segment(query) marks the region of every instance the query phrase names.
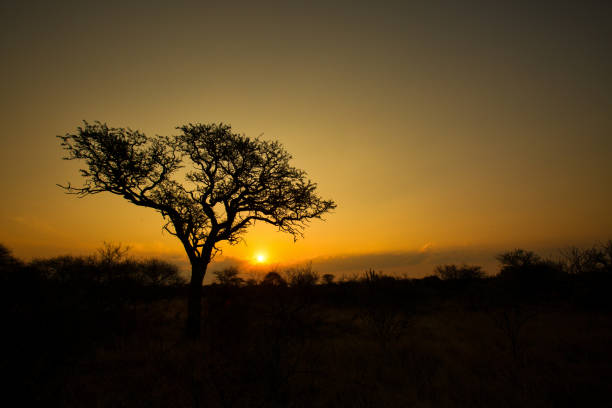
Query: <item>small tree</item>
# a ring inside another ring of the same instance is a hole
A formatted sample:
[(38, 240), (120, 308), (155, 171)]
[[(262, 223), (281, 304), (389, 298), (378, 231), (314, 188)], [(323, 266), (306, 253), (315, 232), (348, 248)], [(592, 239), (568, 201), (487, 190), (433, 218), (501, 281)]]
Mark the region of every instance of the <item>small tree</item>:
[(542, 262), (542, 258), (534, 252), (521, 249), (515, 249), (515, 250), (502, 253), (495, 258), (500, 262), (501, 266), (500, 273), (512, 273), (513, 271), (532, 268), (541, 264)]
[(112, 265), (117, 264), (126, 259), (126, 256), (130, 250), (130, 246), (123, 246), (121, 243), (117, 244), (107, 242), (103, 242), (103, 246), (97, 250), (97, 258), (100, 264), (109, 266)]
[(325, 274), (322, 276), (322, 280), (323, 280), (325, 284), (330, 285), (334, 282), (335, 276), (336, 275), (331, 274), (327, 273), (329, 274)]
[(0, 243), (0, 273), (6, 271), (13, 270), (16, 266), (20, 265), (20, 261), (19, 261), (13, 256), (11, 252), (7, 247)]
[(501, 266), (499, 276), (507, 279), (521, 281), (527, 281), (544, 283), (547, 280), (552, 279), (562, 273), (562, 266), (559, 262), (543, 259), (534, 252), (521, 249), (517, 249), (500, 254), (496, 258)]
[(285, 274), (287, 278), (287, 282), (290, 286), (297, 287), (303, 287), (312, 286), (316, 284), (319, 279), (319, 275), (316, 271), (312, 269), (312, 262), (308, 262), (307, 264), (295, 266), (286, 270)]
[(612, 239), (605, 243), (594, 246), (590, 248), (582, 249), (575, 247), (568, 248), (561, 251), (563, 269), (568, 273), (573, 274), (578, 274), (605, 272), (612, 272)]
[[(291, 157), (278, 142), (254, 139), (232, 132), (231, 126), (223, 124), (190, 124), (176, 128), (182, 132), (178, 135), (150, 137), (141, 132), (123, 128), (111, 128), (99, 122), (92, 124), (85, 122), (76, 132), (59, 137), (66, 152), (65, 160), (83, 160), (84, 166), (80, 171), (85, 181), (83, 186), (59, 185), (69, 193), (84, 196), (107, 192), (118, 195), (136, 205), (151, 208), (160, 213), (165, 221), (164, 229), (179, 239), (185, 250), (191, 264), (190, 294), (188, 304), (187, 333), (192, 337), (199, 336), (200, 329), (202, 284), (208, 265), (219, 250), (218, 242), (226, 241), (232, 244), (238, 242), (242, 233), (257, 220), (273, 225), (297, 238), (309, 220), (317, 218), (336, 207), (334, 201), (321, 199), (316, 193), (316, 184), (308, 179), (305, 172), (289, 165)], [(187, 172), (179, 173), (179, 168), (185, 168)]]
[(231, 266), (224, 269), (214, 272), (216, 279), (221, 285), (228, 286), (239, 286), (245, 281), (239, 277), (239, 273), (238, 268), (234, 266)]
[(481, 267), (474, 265), (466, 265), (458, 266), (454, 264), (448, 265), (442, 265), (436, 266), (435, 271), (436, 275), (441, 279), (446, 280), (466, 280), (479, 279), (484, 277), (485, 275)]
[(269, 271), (265, 276), (262, 282), (262, 285), (273, 286), (283, 286), (281, 287), (287, 286), (287, 282), (278, 272), (274, 271)]

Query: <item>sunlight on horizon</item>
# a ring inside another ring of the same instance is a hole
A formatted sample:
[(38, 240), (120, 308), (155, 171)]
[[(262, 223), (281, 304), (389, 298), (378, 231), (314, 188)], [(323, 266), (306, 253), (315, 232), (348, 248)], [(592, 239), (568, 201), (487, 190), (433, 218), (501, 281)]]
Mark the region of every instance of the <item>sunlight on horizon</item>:
[(262, 264), (266, 263), (267, 259), (268, 258), (266, 254), (262, 252), (257, 252), (254, 257), (255, 263), (256, 264)]

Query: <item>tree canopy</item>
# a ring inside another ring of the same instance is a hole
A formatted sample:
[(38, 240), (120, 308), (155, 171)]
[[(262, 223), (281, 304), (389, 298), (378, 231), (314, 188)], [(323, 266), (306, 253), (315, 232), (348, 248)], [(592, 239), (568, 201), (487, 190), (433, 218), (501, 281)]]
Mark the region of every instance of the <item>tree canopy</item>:
[(147, 136), (139, 131), (127, 128), (112, 128), (100, 122), (86, 123), (76, 133), (59, 136), (66, 153), (65, 160), (83, 159), (86, 165), (80, 171), (85, 181), (82, 186), (64, 185), (67, 192), (81, 196), (107, 192), (119, 195), (136, 205), (152, 208), (160, 212), (166, 221), (164, 228), (181, 240), (190, 257), (201, 257), (209, 249), (216, 253), (218, 241), (238, 242), (241, 234), (253, 223), (259, 221), (274, 225), (296, 237), (302, 234), (303, 228), (310, 219), (319, 218), (337, 205), (333, 201), (320, 198), (316, 193), (316, 184), (308, 179), (305, 172), (289, 165), (291, 157), (279, 142), (247, 137), (233, 132), (230, 126), (225, 124), (190, 124), (176, 128), (183, 132), (175, 136)]

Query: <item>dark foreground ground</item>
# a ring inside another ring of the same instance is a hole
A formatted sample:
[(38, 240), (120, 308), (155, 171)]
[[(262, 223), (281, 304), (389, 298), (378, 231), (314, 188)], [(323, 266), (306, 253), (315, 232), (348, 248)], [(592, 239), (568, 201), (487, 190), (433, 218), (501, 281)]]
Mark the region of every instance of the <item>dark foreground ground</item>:
[(492, 278), (442, 281), (438, 279), (398, 280), (372, 274), (360, 281), (315, 286), (217, 285), (204, 288), (205, 296), (201, 341), (187, 340), (182, 333), (186, 314), (185, 287), (108, 286), (40, 279), (23, 273), (3, 282), (3, 365), (5, 401), (17, 396), (18, 406), (107, 407), (544, 407), (609, 406), (612, 377), (612, 318), (610, 274), (549, 276), (545, 280)]

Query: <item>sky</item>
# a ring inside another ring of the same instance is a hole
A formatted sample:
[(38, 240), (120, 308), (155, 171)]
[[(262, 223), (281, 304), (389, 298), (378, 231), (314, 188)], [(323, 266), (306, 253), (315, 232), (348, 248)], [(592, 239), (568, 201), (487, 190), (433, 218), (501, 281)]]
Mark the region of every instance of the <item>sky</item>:
[(109, 126), (134, 128), (149, 134), (176, 134), (175, 127), (188, 123), (225, 122), (237, 132), (281, 142), (292, 155), (294, 165), (307, 171), (322, 197), (334, 199), (339, 206), (322, 221), (313, 221), (298, 242), (267, 225), (254, 225), (238, 246), (223, 245), (217, 268), (234, 263), (248, 268), (260, 253), (266, 256), (265, 269), (312, 261), (314, 268), (326, 273), (356, 273), (370, 268), (413, 276), (429, 275), (437, 263), (477, 263), (494, 273), (496, 253), (519, 247), (550, 253), (567, 245), (586, 246), (612, 238), (612, 24), (612, 8), (604, 2), (522, 1), (503, 2), (467, 1), (384, 2), (332, 1), (291, 2), (121, 1), (3, 1), (1, 7), (0, 175), (0, 241), (22, 259), (70, 254), (90, 254), (105, 241), (129, 245), (136, 256), (159, 256), (186, 266), (187, 259), (177, 239), (161, 231), (162, 217), (153, 210), (139, 208), (109, 193), (80, 199), (65, 194), (56, 183), (79, 183), (78, 163), (65, 161), (57, 136), (72, 132), (85, 120), (106, 122)]

